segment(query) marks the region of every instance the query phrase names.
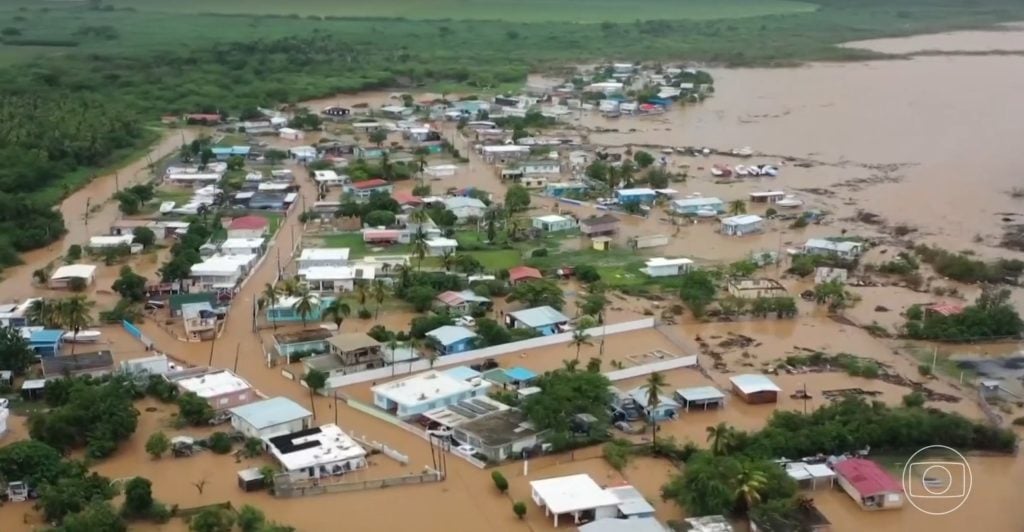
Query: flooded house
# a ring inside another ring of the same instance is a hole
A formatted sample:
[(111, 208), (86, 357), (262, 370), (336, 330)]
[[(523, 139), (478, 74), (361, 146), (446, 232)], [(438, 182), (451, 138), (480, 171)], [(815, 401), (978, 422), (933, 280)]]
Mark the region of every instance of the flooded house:
[(574, 182), (557, 182), (553, 183), (549, 182), (545, 187), (544, 192), (546, 196), (558, 198), (582, 198), (590, 188), (585, 183), (573, 181)]
[(217, 333), (218, 316), (210, 303), (203, 301), (204, 302), (186, 303), (181, 306), (182, 323), (185, 331), (186, 337), (189, 341), (200, 341), (209, 340), (215, 337)]
[(673, 212), (680, 215), (697, 215), (704, 212), (719, 214), (726, 212), (725, 204), (722, 200), (716, 197), (693, 197), (673, 200), (670, 207)]
[(648, 405), (650, 397), (648, 389), (642, 385), (627, 392), (627, 394), (640, 409), (645, 417), (650, 420), (657, 421), (676, 419), (681, 406), (672, 396), (667, 395), (658, 397), (658, 403), (653, 406)]
[(481, 154), (485, 162), (493, 164), (500, 163), (506, 163), (525, 160), (530, 156), (530, 146), (525, 146), (500, 144), (502, 145), (487, 145), (479, 146), (478, 150)]
[(248, 382), (229, 370), (223, 369), (201, 367), (186, 369), (166, 374), (164, 378), (179, 388), (181, 393), (194, 393), (207, 402), (220, 417), (225, 418), (228, 410), (260, 399), (257, 392)]
[(383, 179), (370, 179), (362, 181), (347, 183), (343, 188), (344, 192), (352, 197), (357, 201), (367, 201), (373, 193), (391, 194), (394, 188), (392, 184)]
[(492, 384), (479, 378), (467, 380), (457, 378), (436, 370), (431, 370), (402, 379), (374, 386), (371, 388), (376, 406), (403, 419), (414, 418), (428, 411), (445, 406), (449, 406), (468, 399), (486, 396)]
[(41, 359), (41, 367), (43, 375), (47, 379), (67, 377), (79, 377), (83, 376), (100, 377), (112, 374), (114, 370), (114, 359), (111, 351), (104, 350), (95, 352), (79, 353), (69, 356), (61, 356), (45, 357)]
[(802, 252), (806, 254), (830, 256), (836, 258), (847, 260), (851, 260), (860, 256), (864, 250), (864, 243), (855, 241), (838, 241), (823, 239), (813, 238), (806, 241), (802, 248)]
[(368, 453), (351, 437), (333, 423), (263, 439), (271, 454), (281, 466), (282, 470), (294, 481), (309, 479), (317, 479), (343, 475), (349, 472), (366, 468), (368, 464), (366, 457)]
[(348, 176), (338, 174), (332, 170), (314, 170), (314, 180), (320, 187), (337, 187), (345, 185), (349, 180)]
[(193, 264), (190, 269), (190, 275), (193, 285), (204, 291), (213, 290), (234, 290), (238, 285), (258, 258), (254, 253), (250, 255), (217, 255), (209, 258), (200, 263)]
[(684, 411), (689, 412), (691, 408), (698, 408), (704, 410), (711, 408), (722, 408), (725, 404), (725, 396), (723, 392), (714, 386), (700, 386), (698, 387), (681, 388), (674, 391), (673, 395), (676, 400), (682, 407)]
[(504, 317), (504, 321), (507, 328), (522, 328), (531, 329), (543, 336), (547, 336), (564, 332), (570, 329), (569, 324), (570, 319), (559, 311), (549, 306), (542, 306), (506, 313)]
[(473, 349), (474, 341), (478, 334), (467, 328), (460, 326), (446, 325), (427, 332), (426, 336), (431, 344), (440, 356), (455, 354)]
[(751, 404), (757, 404), (776, 403), (781, 389), (770, 379), (767, 376), (758, 374), (745, 374), (731, 377), (730, 380), (733, 393), (746, 403)]
[(788, 295), (786, 288), (777, 280), (764, 278), (758, 279), (733, 279), (728, 282), (727, 291), (731, 296), (742, 299), (774, 298), (779, 297), (784, 297)]
[(311, 291), (322, 294), (328, 294), (340, 292), (349, 292), (355, 289), (355, 281), (373, 281), (376, 276), (376, 268), (370, 267), (364, 264), (357, 264), (349, 266), (316, 266), (298, 270), (297, 275), (300, 280), (308, 286)]
[(454, 214), (459, 222), (464, 222), (471, 218), (481, 218), (487, 210), (486, 204), (482, 201), (476, 198), (460, 196), (453, 196), (444, 199), (444, 204), (445, 208)]
[(249, 239), (262, 238), (266, 237), (269, 232), (269, 223), (266, 217), (252, 215), (248, 215), (232, 219), (226, 227), (228, 239), (235, 238)]
[(306, 248), (301, 251), (300, 255), (296, 260), (296, 269), (301, 270), (316, 267), (336, 267), (347, 266), (349, 262), (350, 248)]
[(381, 351), (381, 343), (364, 333), (339, 333), (328, 339), (328, 354), (310, 358), (303, 360), (307, 369), (316, 369), (330, 374), (341, 373), (345, 374), (358, 371), (383, 367), (384, 363)]
[(560, 173), (561, 169), (560, 162), (556, 159), (543, 159), (539, 160), (528, 160), (517, 163), (514, 167), (520, 171), (524, 176), (543, 175), (556, 175)]
[(591, 237), (596, 236), (604, 236), (613, 234), (617, 232), (620, 222), (618, 218), (610, 214), (604, 214), (600, 215), (596, 215), (585, 218), (579, 222), (579, 228), (583, 234)]
[(475, 294), (472, 290), (450, 291), (443, 292), (436, 297), (436, 306), (454, 315), (458, 316), (471, 314), (478, 309), (489, 310), (492, 306), (492, 302), (489, 298)]
[(651, 277), (662, 277), (679, 276), (689, 272), (695, 268), (695, 264), (692, 260), (684, 258), (672, 258), (654, 257), (645, 261), (645, 267), (640, 270)]
[(508, 270), (510, 284), (514, 286), (524, 282), (528, 282), (532, 280), (536, 280), (543, 279), (543, 276), (539, 269), (527, 266), (516, 266)]
[(570, 230), (576, 228), (576, 220), (572, 217), (553, 214), (548, 215), (538, 216), (532, 218), (532, 227), (544, 232), (557, 232)]
[(315, 353), (322, 354), (328, 351), (328, 341), (335, 333), (325, 329), (318, 327), (292, 332), (281, 332), (273, 334), (274, 348), (280, 357), (288, 359), (309, 353)]
[(784, 199), (786, 195), (784, 191), (758, 191), (749, 193), (749, 198), (752, 203), (759, 203), (774, 204)]
[(427, 255), (433, 257), (440, 257), (454, 253), (458, 247), (458, 241), (454, 239), (437, 236), (429, 239), (424, 242), (427, 248)]
[(97, 267), (95, 265), (81, 264), (72, 264), (59, 267), (50, 275), (48, 283), (49, 288), (54, 289), (66, 289), (70, 288), (75, 284), (82, 284), (82, 286), (90, 286), (95, 280)]
[(629, 189), (617, 189), (614, 194), (616, 200), (622, 205), (631, 204), (650, 204), (654, 202), (657, 196), (657, 192), (649, 188), (633, 188)]
[(48, 329), (38, 326), (32, 327), (23, 327), (20, 331), (23, 338), (27, 341), (29, 349), (33, 351), (38, 357), (44, 358), (58, 355), (64, 338), (65, 331), (62, 329)]
[(512, 458), (518, 458), (541, 443), (544, 432), (537, 429), (520, 409), (513, 408), (486, 414), (458, 424), (453, 428), (452, 437), (459, 442), (472, 446), (492, 462), (499, 462)]
[(878, 464), (872, 461), (860, 458), (851, 458), (836, 463), (833, 467), (837, 476), (837, 481), (841, 488), (865, 510), (876, 510), (899, 509), (904, 505), (904, 493), (903, 486)]
[(292, 433), (310, 428), (313, 421), (312, 413), (299, 404), (285, 397), (274, 397), (230, 409), (230, 423), (235, 430), (251, 438), (268, 438), (279, 435)]
[(546, 516), (552, 516), (555, 528), (559, 526), (560, 516), (568, 516), (577, 525), (584, 522), (622, 521), (630, 526), (611, 530), (631, 531), (650, 530), (633, 526), (641, 520), (653, 518), (654, 509), (634, 487), (625, 485), (603, 488), (586, 473), (567, 476), (530, 481), (531, 497), (538, 507), (543, 507)]
[(760, 216), (751, 214), (740, 215), (723, 218), (721, 220), (720, 232), (724, 235), (729, 236), (741, 236), (763, 232), (763, 220)]

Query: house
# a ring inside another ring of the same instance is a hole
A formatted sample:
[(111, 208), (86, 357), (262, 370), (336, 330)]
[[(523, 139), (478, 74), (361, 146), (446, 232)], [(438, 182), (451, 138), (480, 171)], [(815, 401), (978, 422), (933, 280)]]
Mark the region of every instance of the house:
[(246, 215), (231, 220), (227, 227), (227, 238), (264, 238), (268, 233), (269, 223), (266, 217), (251, 215)]
[(543, 177), (524, 177), (519, 180), (519, 184), (528, 189), (534, 190), (537, 189), (542, 189), (546, 187), (548, 183), (547, 178)]
[(502, 145), (489, 145), (481, 146), (479, 149), (485, 162), (492, 164), (523, 160), (530, 156), (530, 146), (525, 146), (500, 144)]
[(790, 462), (785, 464), (785, 470), (788, 476), (794, 480), (801, 487), (806, 487), (812, 489), (817, 489), (817, 484), (820, 480), (826, 488), (834, 486), (836, 475), (835, 471), (825, 464), (820, 463), (816, 464), (810, 464), (803, 462)]
[(618, 515), (619, 519), (634, 522), (641, 519), (650, 519), (655, 517), (655, 509), (646, 499), (641, 492), (631, 485), (621, 485), (607, 488), (605, 490), (613, 495), (619, 500), (618, 511)]
[(773, 204), (785, 198), (786, 194), (782, 191), (764, 191), (760, 192), (753, 192), (749, 194), (750, 201), (753, 203), (762, 203)]
[(705, 410), (711, 407), (716, 408), (723, 407), (725, 402), (725, 397), (723, 393), (713, 386), (698, 386), (700, 387), (681, 388), (674, 391), (674, 397), (684, 410), (688, 412), (691, 407), (700, 407)]
[(505, 313), (505, 325), (509, 328), (523, 328), (532, 329), (541, 335), (546, 336), (560, 333), (570, 329), (568, 324), (570, 319), (559, 311), (549, 306), (542, 306), (533, 308)]
[(240, 157), (245, 158), (249, 157), (251, 150), (250, 146), (215, 146), (210, 149), (213, 155), (218, 161), (225, 161), (233, 157)]
[(652, 234), (650, 235), (638, 235), (629, 239), (629, 245), (636, 250), (663, 246), (669, 244), (669, 236), (661, 234)]
[(319, 293), (330, 293), (354, 290), (355, 281), (373, 281), (376, 276), (376, 269), (365, 265), (357, 264), (350, 266), (316, 266), (298, 270), (297, 275), (300, 280), (308, 286), (311, 291)]
[(509, 282), (514, 286), (523, 282), (527, 282), (531, 280), (543, 279), (543, 276), (538, 269), (526, 266), (516, 266), (508, 270), (509, 276)]
[(29, 298), (17, 303), (0, 304), (0, 327), (12, 327), (17, 328), (29, 325), (28, 312), (34, 301), (38, 300), (38, 298)]
[(693, 270), (695, 266), (692, 260), (684, 258), (670, 258), (656, 257), (646, 260), (645, 267), (640, 270), (651, 277), (658, 277), (679, 276)]
[(334, 332), (319, 327), (300, 331), (273, 333), (274, 346), (279, 356), (289, 360), (294, 357), (299, 359), (299, 355), (310, 353), (323, 354), (329, 350), (328, 339), (334, 336)]
[[(577, 529), (578, 532), (667, 532), (670, 530), (653, 517), (645, 517), (641, 518), (628, 519), (614, 518), (602, 518), (580, 526)], [(709, 530), (705, 532), (732, 532), (731, 528), (727, 529), (719, 529)], [(695, 532), (697, 529), (690, 529), (691, 532)]]
[[(85, 287), (91, 285), (94, 281), (97, 267), (93, 265), (81, 264), (73, 264), (59, 267), (51, 274), (48, 285), (52, 289), (66, 289), (71, 287), (73, 282), (83, 282)], [(73, 281), (78, 278), (81, 281)]]
[(532, 227), (544, 232), (556, 232), (570, 230), (576, 226), (576, 220), (571, 217), (551, 214), (551, 215), (536, 216), (532, 218)]
[(335, 267), (348, 265), (350, 253), (350, 248), (304, 248), (296, 261), (296, 266), (297, 270), (302, 270), (314, 267)]
[(948, 317), (960, 314), (964, 311), (965, 307), (963, 304), (948, 302), (941, 302), (923, 307), (924, 315), (932, 317), (937, 316)]
[(311, 412), (288, 398), (282, 397), (274, 397), (230, 409), (230, 423), (235, 430), (250, 438), (268, 438), (279, 435), (292, 433), (307, 429), (312, 425), (313, 417)]
[(223, 176), (223, 173), (207, 172), (170, 172), (165, 175), (164, 182), (175, 185), (182, 185), (193, 186), (206, 184), (207, 185), (219, 182)]
[(379, 111), (385, 116), (392, 118), (401, 118), (410, 116), (414, 113), (414, 108), (395, 105), (391, 105), (387, 106), (382, 106)]
[(381, 356), (381, 343), (363, 333), (340, 333), (328, 339), (329, 349), (333, 356), (340, 360), (343, 368), (359, 367), (356, 369), (370, 369), (383, 366), (383, 360)]
[(296, 481), (331, 477), (366, 468), (368, 464), (366, 458), (367, 452), (351, 437), (333, 423), (264, 439), (267, 448), (291, 479)]
[(152, 228), (160, 239), (161, 232), (155, 227), (156, 223), (150, 220), (142, 219), (127, 219), (123, 218), (111, 223), (109, 230), (109, 234), (115, 236), (132, 235), (135, 230), (141, 227)]
[(702, 212), (713, 212), (717, 214), (725, 213), (725, 204), (722, 200), (716, 197), (693, 197), (674, 200), (671, 203), (671, 208), (674, 213), (681, 215), (696, 215)]
[(288, 149), (289, 155), (298, 162), (309, 162), (317, 159), (318, 155), (316, 148), (309, 146), (296, 146)]
[(582, 198), (590, 188), (584, 182), (556, 182), (554, 183), (548, 183), (545, 188), (544, 194), (548, 196), (558, 198), (562, 197), (571, 198)]
[(619, 500), (615, 495), (604, 490), (587, 473), (567, 476), (530, 481), (531, 497), (538, 507), (543, 507), (546, 516), (553, 516), (553, 524), (557, 529), (560, 515), (569, 514), (577, 525), (582, 521), (598, 520), (617, 517)]
[(302, 131), (292, 128), (287, 127), (283, 127), (278, 130), (279, 137), (286, 140), (298, 141), (304, 139), (304, 134)]
[(441, 178), (455, 175), (458, 168), (455, 164), (443, 164), (441, 165), (429, 165), (424, 170), (424, 174), (433, 178)]
[(64, 330), (60, 329), (46, 329), (42, 327), (29, 327), (21, 329), (22, 336), (26, 338), (30, 348), (39, 357), (45, 358), (49, 356), (55, 356), (58, 354), (63, 341)]
[(835, 241), (823, 239), (808, 239), (802, 249), (803, 253), (815, 255), (823, 255), (846, 260), (851, 260), (857, 258), (864, 250), (864, 245), (862, 242), (850, 241)]
[(440, 356), (453, 354), (471, 350), (473, 348), (474, 338), (478, 337), (473, 331), (465, 327), (459, 326), (446, 325), (427, 332), (426, 336), (431, 339), (432, 343)]
[(744, 214), (721, 219), (721, 224), (720, 231), (723, 235), (732, 236), (742, 236), (761, 232), (763, 229), (763, 219), (759, 216), (751, 214)]
[(253, 255), (262, 256), (265, 250), (264, 248), (265, 240), (261, 237), (256, 238), (229, 238), (220, 244), (220, 253), (227, 255)]
[(79, 353), (69, 356), (62, 356), (44, 357), (41, 361), (43, 376), (48, 379), (64, 377), (77, 377), (84, 376), (99, 377), (112, 374), (114, 370), (114, 362), (112, 352), (104, 350), (96, 352), (84, 353)]
[(586, 86), (584, 90), (588, 92), (599, 92), (607, 95), (620, 94), (623, 92), (624, 84), (616, 81), (606, 81), (604, 82), (597, 82)]
[(323, 310), (335, 299), (331, 297), (321, 297), (313, 293), (310, 297), (310, 310), (308, 314), (303, 317), (296, 308), (301, 300), (300, 296), (285, 296), (281, 297), (272, 305), (266, 306), (266, 315), (267, 319), (273, 322), (298, 322), (319, 321)]
[(786, 297), (788, 293), (785, 287), (779, 281), (772, 279), (763, 278), (761, 279), (734, 279), (729, 281), (727, 287), (728, 293), (735, 298), (748, 299)]
[(373, 386), (374, 404), (381, 409), (394, 413), (399, 417), (405, 419), (417, 416), (429, 410), (457, 403), (464, 400), (482, 396), (486, 396), (491, 384), (481, 379), (470, 381), (461, 380), (435, 370), (431, 370), (399, 380)]
[(459, 292), (453, 291), (449, 291), (443, 292), (436, 297), (438, 306), (453, 315), (466, 315), (471, 314), (477, 309), (488, 309), (492, 306), (492, 302), (489, 298), (475, 294), (472, 290), (464, 290)]
[(182, 316), (182, 307), (189, 303), (207, 302), (212, 306), (218, 302), (218, 294), (215, 292), (195, 292), (191, 293), (181, 293), (173, 294), (169, 297), (168, 302), (169, 313), (172, 318), (177, 318)]
[(125, 235), (103, 235), (90, 237), (87, 247), (93, 250), (99, 250), (115, 248), (123, 246), (126, 247), (130, 246), (133, 242), (134, 238), (132, 234), (127, 234)]
[(364, 201), (369, 199), (372, 194), (376, 193), (387, 194), (391, 194), (393, 190), (393, 185), (387, 181), (383, 179), (376, 178), (357, 182), (351, 182), (345, 185), (344, 192), (352, 196), (358, 201)]
[(732, 389), (733, 393), (740, 397), (743, 401), (749, 404), (755, 404), (774, 403), (778, 401), (778, 395), (781, 390), (777, 385), (766, 376), (758, 374), (744, 374), (731, 377)]
[(841, 488), (865, 510), (899, 509), (903, 506), (904, 498), (904, 489), (892, 476), (876, 463), (862, 458), (851, 458), (836, 463), (833, 467), (836, 473), (838, 482)]
[(199, 302), (185, 304), (181, 306), (181, 312), (183, 320), (183, 324), (187, 337), (189, 341), (202, 341), (211, 339), (216, 336), (218, 319), (216, 314), (210, 303), (206, 302)]
[(202, 290), (227, 290), (234, 289), (258, 258), (256, 255), (217, 255), (209, 258), (203, 262), (192, 265), (190, 269), (190, 277), (195, 285)]
[(681, 405), (669, 396), (659, 397), (658, 402), (653, 408), (649, 406), (649, 396), (648, 389), (642, 385), (627, 392), (627, 394), (642, 410), (644, 415), (650, 420), (659, 421), (669, 419), (676, 419)]
[(461, 196), (454, 196), (443, 199), (445, 208), (454, 214), (459, 222), (464, 222), (471, 218), (482, 218), (487, 208), (484, 202), (476, 198)]
[(319, 185), (323, 187), (342, 186), (349, 180), (348, 176), (343, 175), (339, 176), (334, 170), (314, 170), (314, 181)]
[(603, 214), (588, 217), (580, 221), (579, 225), (581, 232), (589, 237), (614, 234), (618, 229), (619, 219), (611, 214)]
[(373, 229), (366, 229), (362, 231), (363, 241), (367, 243), (379, 245), (388, 245), (398, 243), (402, 238), (403, 232), (399, 230)]
[(190, 368), (165, 374), (164, 378), (179, 388), (181, 393), (194, 393), (205, 401), (222, 417), (232, 408), (250, 403), (259, 399), (258, 393), (251, 387), (249, 383), (229, 370), (213, 368)]
[(522, 411), (515, 408), (509, 409), (487, 414), (461, 423), (454, 427), (452, 435), (454, 439), (461, 443), (473, 446), (491, 462), (500, 462), (507, 459), (521, 457), (523, 453), (539, 444), (542, 433), (530, 422)]
[(145, 357), (121, 361), (119, 365), (119, 372), (137, 379), (145, 380), (152, 376), (162, 376), (171, 371), (173, 365), (170, 360), (166, 355), (155, 355), (153, 356)]
[(633, 188), (631, 189), (619, 189), (615, 191), (614, 195), (618, 202), (623, 205), (632, 203), (647, 204), (653, 203), (656, 198), (657, 194), (653, 189), (645, 188)]
[(428, 256), (439, 257), (456, 252), (458, 244), (457, 240), (443, 237), (436, 237), (424, 241), (428, 252)]
[(547, 160), (528, 160), (520, 162), (514, 166), (525, 175), (542, 175), (559, 174), (561, 170), (559, 161), (555, 159), (549, 159)]
[(848, 276), (848, 271), (843, 268), (835, 268), (820, 266), (815, 268), (815, 284), (822, 284), (833, 281), (836, 281), (842, 284), (846, 283)]
[(734, 528), (728, 519), (722, 515), (709, 515), (698, 517), (689, 517), (682, 520), (687, 528), (687, 532), (734, 532)]

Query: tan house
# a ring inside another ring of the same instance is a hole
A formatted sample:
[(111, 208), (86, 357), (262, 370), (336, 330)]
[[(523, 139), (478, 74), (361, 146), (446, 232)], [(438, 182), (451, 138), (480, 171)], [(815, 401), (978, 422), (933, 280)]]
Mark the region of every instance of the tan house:
[(730, 295), (737, 298), (746, 299), (770, 298), (783, 297), (788, 295), (786, 288), (780, 283), (773, 279), (736, 279), (729, 281), (727, 289)]

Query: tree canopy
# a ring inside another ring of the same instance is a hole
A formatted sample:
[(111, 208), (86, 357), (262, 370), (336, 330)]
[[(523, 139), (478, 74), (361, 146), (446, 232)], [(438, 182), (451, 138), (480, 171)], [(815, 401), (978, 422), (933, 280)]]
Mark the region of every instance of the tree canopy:
[(512, 291), (507, 300), (511, 302), (520, 301), (530, 307), (534, 307), (547, 305), (560, 310), (564, 305), (564, 299), (561, 287), (555, 281), (549, 280), (535, 280), (530, 282), (517, 285)]
[(139, 413), (133, 406), (134, 387), (123, 378), (115, 378), (105, 382), (100, 382), (86, 378), (65, 378), (47, 382), (46, 390), (49, 402), (55, 406), (49, 412), (32, 414), (29, 419), (29, 432), (32, 437), (62, 451), (85, 447), (88, 455), (93, 458), (101, 458), (111, 455), (117, 448), (118, 444), (131, 436), (137, 427)]
[(562, 369), (543, 374), (536, 383), (543, 391), (528, 397), (523, 406), (524, 411), (532, 422), (541, 430), (549, 429), (553, 432), (549, 440), (553, 443), (563, 445), (571, 439), (573, 417), (579, 414), (590, 414), (598, 420), (593, 429), (600, 430), (609, 425), (610, 417), (608, 406), (611, 398), (609, 389), (610, 383), (604, 375), (598, 373)]

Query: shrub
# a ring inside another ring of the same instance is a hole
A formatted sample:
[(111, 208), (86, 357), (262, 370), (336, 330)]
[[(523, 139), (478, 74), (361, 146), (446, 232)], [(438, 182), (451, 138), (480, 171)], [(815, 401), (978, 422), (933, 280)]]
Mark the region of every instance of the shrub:
[(513, 504), (513, 510), (515, 514), (519, 519), (523, 519), (526, 513), (527, 509), (526, 505), (523, 501), (518, 501)]
[(208, 448), (213, 452), (217, 454), (227, 454), (231, 452), (233, 447), (233, 443), (229, 435), (223, 432), (218, 431), (218, 432), (213, 433), (207, 441)]
[(1024, 426), (1024, 416), (1023, 416), (1015, 418), (1012, 422), (1012, 424), (1016, 426)]
[(931, 366), (927, 364), (918, 364), (918, 371), (921, 376), (929, 377), (933, 375), (933, 371)]
[(628, 464), (632, 445), (630, 441), (619, 439), (615, 439), (606, 443), (603, 447), (603, 455), (605, 459), (611, 467), (618, 471), (622, 471)]
[(170, 449), (170, 439), (162, 432), (159, 431), (152, 434), (148, 439), (145, 445), (145, 451), (154, 458), (159, 458)]
[(372, 312), (365, 308), (363, 308), (358, 311), (357, 316), (358, 318), (363, 320), (367, 320), (372, 318)]
[(539, 249), (534, 249), (531, 253), (531, 257), (537, 258), (540, 257), (547, 257), (548, 255), (548, 250), (545, 248), (537, 248)]
[(581, 282), (590, 283), (600, 281), (601, 277), (597, 270), (593, 265), (587, 264), (582, 264), (575, 267), (575, 275)]
[(508, 481), (500, 471), (496, 470), (492, 472), (491, 476), (494, 483), (499, 492), (503, 494), (507, 492), (509, 485)]
[(926, 399), (924, 395), (919, 392), (915, 391), (902, 396), (902, 402), (905, 407), (912, 408), (919, 408), (924, 406)]

